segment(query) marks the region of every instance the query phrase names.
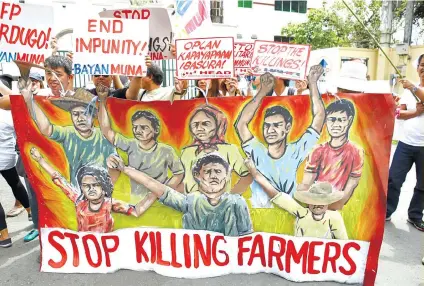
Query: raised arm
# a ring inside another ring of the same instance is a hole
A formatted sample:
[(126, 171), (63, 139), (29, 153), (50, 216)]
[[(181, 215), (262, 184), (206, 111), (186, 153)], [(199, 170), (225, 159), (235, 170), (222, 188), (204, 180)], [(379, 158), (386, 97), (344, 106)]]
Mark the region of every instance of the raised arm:
[(119, 76), (117, 75), (113, 75), (112, 77), (113, 81), (113, 85), (115, 89), (120, 89), (124, 88), (124, 86), (121, 81)]
[(98, 119), (101, 131), (104, 136), (110, 143), (114, 145), (115, 141), (115, 132), (112, 130), (109, 117), (106, 108), (106, 97), (107, 99), (109, 89), (107, 87), (103, 86), (98, 86), (96, 89), (99, 99), (99, 112)]
[[(142, 77), (134, 77), (131, 81), (129, 87), (126, 91), (126, 99), (131, 100), (138, 100), (138, 96), (141, 86), (142, 81)], [(146, 56), (145, 62), (147, 68), (151, 66), (152, 64), (151, 58), (148, 56)]]
[(323, 72), (323, 68), (319, 65), (316, 65), (311, 67), (308, 77), (311, 101), (312, 101), (312, 106), (313, 120), (311, 126), (313, 129), (319, 133), (321, 133), (324, 124), (325, 118), (325, 109), (324, 104), (321, 97), (319, 93), (317, 82)]
[(44, 158), (41, 154), (37, 148), (33, 147), (30, 151), (31, 157), (32, 157), (34, 161), (38, 162), (38, 163), (53, 179), (58, 174), (57, 170), (54, 169), (50, 164), (46, 162)]
[[(400, 82), (403, 86), (404, 89), (407, 89), (411, 91), (416, 97), (418, 99), (423, 103), (424, 101), (424, 87), (417, 86), (406, 79), (402, 79), (404, 80), (400, 80)], [(415, 87), (417, 89), (414, 91)]]
[(274, 76), (269, 73), (265, 73), (260, 77), (261, 85), (260, 89), (255, 97), (249, 101), (249, 102), (243, 109), (235, 123), (236, 130), (239, 137), (242, 142), (243, 143), (251, 139), (253, 136), (248, 127), (249, 124), (253, 118), (261, 103), (264, 97), (272, 90), (273, 90), (275, 81)]

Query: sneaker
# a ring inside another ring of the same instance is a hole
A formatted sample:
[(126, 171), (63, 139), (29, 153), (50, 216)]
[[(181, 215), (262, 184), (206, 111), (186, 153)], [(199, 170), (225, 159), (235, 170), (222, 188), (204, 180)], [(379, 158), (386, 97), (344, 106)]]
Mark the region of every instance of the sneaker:
[(385, 221), (391, 221), (391, 216), (387, 217), (386, 216)]
[(0, 241), (0, 247), (5, 248), (7, 248), (12, 246), (12, 242), (11, 238), (7, 238), (9, 239), (1, 240)]
[(34, 229), (30, 231), (24, 238), (24, 242), (28, 242), (32, 241), (39, 236), (39, 234), (38, 230)]
[(25, 209), (23, 206), (17, 207), (16, 206), (14, 207), (7, 213), (7, 217), (15, 217), (19, 215), (26, 210)]
[(424, 231), (424, 222), (421, 220), (413, 220), (408, 218), (408, 220), (407, 221), (414, 226), (417, 230), (422, 231)]

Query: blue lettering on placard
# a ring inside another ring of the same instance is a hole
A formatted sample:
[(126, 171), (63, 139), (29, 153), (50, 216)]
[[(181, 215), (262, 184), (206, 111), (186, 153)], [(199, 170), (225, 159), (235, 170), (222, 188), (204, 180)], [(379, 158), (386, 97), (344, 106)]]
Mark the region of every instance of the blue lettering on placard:
[(108, 75), (110, 74), (109, 69), (110, 71), (109, 64), (100, 64), (88, 65), (74, 64), (74, 74), (81, 74), (100, 75)]
[(191, 5), (192, 4), (192, 0), (177, 0), (176, 3), (177, 8), (176, 10), (179, 15), (182, 16), (186, 13), (188, 9)]
[(11, 62), (15, 60), (16, 60), (17, 54), (17, 53), (4, 52), (0, 52), (0, 62)]

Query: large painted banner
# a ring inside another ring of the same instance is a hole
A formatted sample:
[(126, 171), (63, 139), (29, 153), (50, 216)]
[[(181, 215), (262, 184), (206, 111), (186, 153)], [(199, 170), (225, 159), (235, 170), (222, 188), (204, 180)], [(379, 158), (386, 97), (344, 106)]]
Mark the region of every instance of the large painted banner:
[(261, 76), (262, 86), (255, 98), (237, 97), (203, 99), (169, 102), (139, 102), (107, 98), (100, 92), (97, 104), (91, 94), (79, 89), (74, 95), (55, 98), (38, 97), (25, 101), (22, 96), (12, 96), (12, 105), (18, 142), (29, 178), (36, 191), (40, 214), (42, 256), (41, 271), (72, 273), (109, 273), (119, 269), (152, 270), (166, 276), (192, 278), (210, 277), (233, 273), (272, 273), (293, 281), (333, 281), (373, 285), (377, 271), (378, 258), (383, 234), (389, 158), (394, 121), (394, 103), (390, 94), (323, 95), (312, 91), (310, 96), (266, 97), (273, 85), (273, 77), (268, 74)]

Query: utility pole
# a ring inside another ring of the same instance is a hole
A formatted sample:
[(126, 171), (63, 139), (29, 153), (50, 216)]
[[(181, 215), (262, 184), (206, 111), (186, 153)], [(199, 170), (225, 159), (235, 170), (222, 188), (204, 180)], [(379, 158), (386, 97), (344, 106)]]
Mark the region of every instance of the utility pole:
[(388, 48), (390, 47), (392, 31), (393, 11), (393, 1), (389, 0), (383, 0), (381, 11), (381, 32), (380, 43), (383, 48)]
[(404, 35), (404, 39), (403, 43), (409, 45), (411, 44), (412, 32), (413, 23), (414, 11), (414, 6), (415, 2), (414, 0), (411, 0), (407, 1), (407, 4), (405, 12), (405, 24)]

